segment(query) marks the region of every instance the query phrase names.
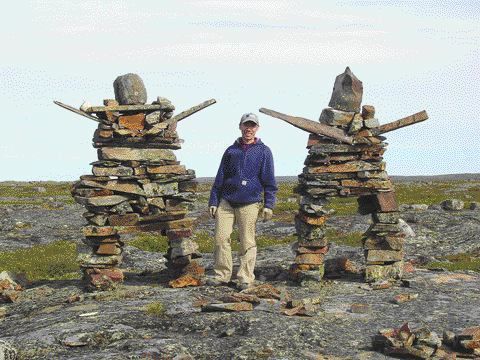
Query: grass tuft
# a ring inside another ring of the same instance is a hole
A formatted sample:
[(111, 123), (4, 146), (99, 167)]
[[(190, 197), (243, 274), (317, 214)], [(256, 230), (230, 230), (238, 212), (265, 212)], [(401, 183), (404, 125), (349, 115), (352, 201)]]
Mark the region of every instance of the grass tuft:
[(150, 303), (145, 306), (145, 312), (149, 315), (158, 317), (163, 315), (166, 311), (165, 307), (161, 302), (157, 301)]
[(79, 265), (76, 260), (77, 255), (75, 243), (67, 241), (57, 241), (46, 245), (37, 245), (29, 248), (12, 251), (0, 252), (0, 271), (10, 271), (16, 273), (24, 273), (27, 278), (32, 281), (41, 280), (64, 280), (80, 278)]

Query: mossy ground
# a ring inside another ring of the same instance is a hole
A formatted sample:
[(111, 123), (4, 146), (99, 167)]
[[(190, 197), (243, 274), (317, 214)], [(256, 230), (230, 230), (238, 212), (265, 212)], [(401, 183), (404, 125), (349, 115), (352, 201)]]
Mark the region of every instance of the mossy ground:
[(475, 254), (461, 253), (457, 254), (451, 255), (446, 256), (440, 261), (431, 262), (423, 266), (429, 269), (438, 268), (443, 268), (449, 271), (454, 271), (469, 270), (473, 271), (480, 272), (480, 256)]
[[(27, 205), (40, 206), (49, 210), (57, 210), (59, 209), (46, 202), (49, 198), (53, 198), (58, 202), (66, 204), (73, 204), (75, 202), (70, 193), (71, 183), (67, 182), (30, 182), (26, 183), (17, 183), (13, 185), (9, 183), (0, 183), (0, 205)], [(41, 192), (36, 189), (42, 187), (45, 191)]]
[(66, 241), (58, 241), (45, 245), (39, 245), (28, 248), (12, 251), (0, 252), (0, 271), (11, 271), (17, 273), (23, 273), (30, 281), (43, 280), (58, 280), (75, 279), (80, 277), (79, 266), (76, 260), (77, 253), (75, 243)]
[[(58, 241), (50, 244), (34, 246), (30, 248), (6, 252), (0, 252), (0, 271), (5, 270), (24, 273), (31, 281), (47, 279), (71, 279), (80, 277), (79, 267), (76, 261), (76, 250), (74, 242)], [(400, 183), (396, 184), (397, 199), (399, 204), (438, 204), (442, 201), (449, 198), (457, 198), (467, 203), (473, 201), (480, 201), (480, 183), (476, 181), (437, 181), (431, 182)], [(41, 206), (53, 210), (59, 210), (45, 202), (49, 197), (64, 203), (73, 203), (70, 193), (71, 183), (39, 182), (28, 182), (13, 185), (9, 183), (0, 183), (0, 205), (28, 204)], [(298, 207), (293, 190), (297, 182), (281, 182), (277, 195), (277, 203), (274, 213), (274, 220), (292, 223)], [(441, 261), (429, 263), (426, 267), (441, 267), (450, 270), (469, 270), (480, 271), (480, 257), (475, 255), (462, 254), (447, 256)], [(167, 250), (167, 239), (156, 234), (145, 233), (139, 235), (128, 243), (146, 251), (163, 252)], [(335, 230), (329, 230), (327, 237), (334, 243), (352, 246), (361, 246), (361, 233), (345, 233)], [(355, 198), (334, 198), (331, 203), (331, 207), (335, 209), (337, 216), (351, 215), (357, 213), (357, 203)], [(274, 237), (260, 234), (257, 238), (257, 244), (259, 248), (295, 241), (295, 234), (284, 237)], [(212, 252), (214, 247), (212, 236), (205, 232), (199, 232), (194, 236), (202, 252)], [(211, 187), (211, 183), (201, 183), (198, 190), (205, 195), (198, 200), (206, 205)], [(238, 234), (235, 230), (232, 236), (232, 250), (239, 250)], [(36, 187), (43, 187), (45, 192), (39, 192)]]

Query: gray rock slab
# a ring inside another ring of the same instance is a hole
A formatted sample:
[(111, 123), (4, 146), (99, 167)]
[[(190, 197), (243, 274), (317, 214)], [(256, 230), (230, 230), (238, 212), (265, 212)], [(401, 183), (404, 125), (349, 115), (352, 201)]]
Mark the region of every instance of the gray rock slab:
[(119, 76), (115, 80), (113, 84), (115, 94), (115, 98), (120, 105), (138, 105), (145, 104), (147, 100), (147, 94), (145, 86), (142, 79), (136, 74), (131, 73)]
[(344, 72), (336, 77), (332, 95), (328, 106), (335, 109), (350, 112), (355, 112), (359, 113), (363, 94), (363, 84), (351, 71), (349, 67), (347, 67)]

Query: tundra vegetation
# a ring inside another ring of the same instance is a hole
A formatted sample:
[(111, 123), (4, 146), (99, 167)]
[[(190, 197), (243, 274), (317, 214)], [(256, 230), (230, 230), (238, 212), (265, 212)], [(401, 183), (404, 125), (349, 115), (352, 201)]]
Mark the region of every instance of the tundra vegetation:
[[(60, 239), (47, 245), (37, 245), (27, 248), (0, 252), (0, 271), (5, 270), (24, 273), (30, 281), (72, 279), (80, 277), (79, 267), (76, 261), (76, 246), (73, 242)], [(437, 205), (445, 199), (453, 198), (461, 200), (467, 204), (471, 202), (480, 202), (480, 181), (457, 180), (459, 181), (412, 181), (395, 183), (398, 204), (416, 204)], [(25, 183), (5, 182), (0, 184), (0, 208), (15, 205), (28, 205), (54, 211), (61, 209), (62, 204), (74, 204), (70, 192), (71, 182), (31, 182)], [(294, 190), (298, 183), (285, 181), (280, 183), (273, 221), (291, 224), (298, 207)], [(473, 253), (457, 253), (442, 257), (439, 261), (430, 262), (423, 266), (429, 268), (442, 268), (453, 271), (460, 270), (480, 271), (480, 252)], [(167, 239), (154, 233), (141, 233), (128, 240), (128, 244), (143, 250), (153, 252), (165, 252), (167, 248)], [(326, 235), (334, 243), (355, 247), (361, 247), (361, 231), (347, 232), (336, 229), (329, 229)], [(334, 198), (330, 205), (336, 211), (334, 216), (345, 217), (356, 214), (357, 210), (356, 198)], [(261, 233), (257, 238), (259, 248), (288, 244), (295, 240), (295, 233), (279, 237)], [(202, 181), (199, 186), (199, 194), (197, 208), (206, 208), (198, 218), (198, 223), (208, 219), (207, 204), (211, 183)], [(213, 238), (210, 232), (201, 229), (195, 232), (195, 239), (202, 253), (213, 252)], [(238, 234), (235, 230), (232, 236), (232, 248), (238, 251)], [(19, 222), (13, 230), (21, 236), (21, 229), (31, 225)]]

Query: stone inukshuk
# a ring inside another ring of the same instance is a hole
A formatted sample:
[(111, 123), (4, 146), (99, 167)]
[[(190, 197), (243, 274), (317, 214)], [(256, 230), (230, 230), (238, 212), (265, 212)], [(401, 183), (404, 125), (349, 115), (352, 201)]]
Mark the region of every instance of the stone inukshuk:
[(83, 215), (89, 223), (83, 229), (85, 246), (79, 248), (79, 256), (88, 288), (108, 289), (123, 280), (123, 272), (118, 268), (122, 260), (122, 247), (121, 234), (148, 231), (156, 231), (168, 237), (169, 247), (166, 255), (169, 267), (182, 270), (198, 255), (198, 247), (192, 237), (192, 224), (194, 219), (186, 217), (189, 203), (195, 200), (196, 185), (195, 172), (180, 164), (173, 151), (182, 147), (176, 129), (177, 121), (215, 102), (213, 99), (172, 118), (174, 107), (168, 99), (160, 97), (150, 105), (146, 105), (146, 91), (141, 78), (133, 73), (117, 77), (114, 83), (116, 100), (104, 100), (104, 106), (83, 107), (80, 112), (70, 109), (87, 117), (98, 116), (99, 124), (93, 138), (93, 146), (98, 149), (98, 161), (93, 162), (92, 175), (84, 175), (73, 185), (72, 194), (77, 202), (85, 206), (87, 211)]
[(422, 112), (389, 124), (381, 126), (375, 116), (374, 106), (365, 105), (361, 108), (363, 85), (347, 67), (344, 73), (337, 76), (329, 106), (323, 110), (318, 123), (303, 118), (293, 117), (262, 108), (261, 112), (284, 120), (299, 128), (311, 132), (307, 146), (309, 150), (303, 171), (298, 177), (299, 211), (295, 218), (295, 224), (298, 240), (294, 247), (296, 254), (295, 262), (291, 268), (291, 272), (297, 279), (307, 277), (319, 279), (323, 276), (325, 255), (328, 251), (328, 240), (325, 236), (327, 216), (335, 212), (327, 206), (331, 197), (358, 197), (359, 209), (360, 214), (372, 214), (373, 223), (362, 238), (365, 251), (366, 265), (365, 279), (369, 282), (384, 279), (400, 278), (403, 270), (403, 248), (404, 236), (398, 224), (399, 217), (393, 185), (386, 171), (382, 156), (386, 149), (385, 137), (379, 134), (420, 121), (426, 120), (426, 113)]

